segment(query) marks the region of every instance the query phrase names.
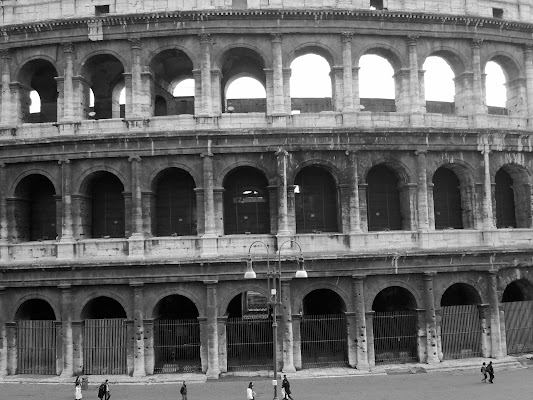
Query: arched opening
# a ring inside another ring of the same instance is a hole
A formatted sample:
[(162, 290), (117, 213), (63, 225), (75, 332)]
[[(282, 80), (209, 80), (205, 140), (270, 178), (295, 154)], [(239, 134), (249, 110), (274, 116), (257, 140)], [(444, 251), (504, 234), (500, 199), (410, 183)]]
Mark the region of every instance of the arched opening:
[(375, 311), (373, 323), (375, 364), (416, 362), (418, 360), (418, 344), (417, 329), (418, 323), (416, 309), (417, 307), (415, 298), (409, 290), (398, 286), (391, 286), (380, 291), (375, 298), (372, 305), (372, 310)]
[(257, 83), (264, 88), (266, 88), (265, 64), (261, 56), (253, 50), (245, 48), (234, 48), (227, 51), (223, 56), (221, 61), (222, 69), (222, 75), (221, 84), (222, 94), (221, 105), (223, 113), (246, 112), (264, 112), (267, 108), (267, 100), (263, 96), (262, 91), (259, 87), (259, 92), (252, 87), (242, 86), (239, 91), (238, 97), (230, 99), (229, 95), (235, 96), (235, 94), (228, 93), (228, 89), (232, 83), (240, 78), (250, 78), (254, 80), (256, 89), (258, 89)]
[[(58, 96), (56, 79), (58, 75), (54, 66), (49, 62), (45, 60), (32, 60), (24, 65), (19, 72), (19, 82), (23, 85), (19, 86), (20, 95), (21, 119), (23, 123), (34, 123), (57, 122), (57, 98)], [(38, 98), (40, 107), (36, 110), (37, 102)], [(32, 103), (35, 98), (35, 106), (32, 108)]]
[[(396, 112), (394, 69), (388, 60), (381, 56), (373, 54), (366, 54), (361, 57), (359, 61), (359, 90), (361, 111), (380, 112)], [(375, 84), (379, 81), (379, 85)]]
[(245, 77), (238, 77), (230, 82), (228, 81), (225, 94), (226, 102), (225, 110), (229, 113), (239, 113), (262, 112), (266, 112), (266, 91), (262, 84), (255, 78), (243, 76)]
[(346, 319), (346, 306), (340, 295), (329, 289), (316, 289), (305, 296), (302, 303), (303, 313), (300, 325), (300, 331), (302, 362), (302, 368), (308, 368), (346, 366), (348, 362), (347, 353), (347, 347), (348, 337)]
[(514, 281), (508, 284), (503, 293), (501, 307), (504, 313), (505, 320), (507, 354), (516, 354), (531, 353), (533, 350), (533, 284), (529, 281), (522, 278)]
[(82, 211), (86, 211), (81, 216), (88, 229), (92, 238), (123, 238), (125, 235), (125, 224), (124, 187), (121, 181), (114, 175), (108, 172), (102, 171), (94, 173), (89, 179), (87, 187), (87, 198), (83, 200), (88, 210), (82, 207)]
[(495, 190), (496, 210), (496, 224), (497, 228), (513, 228), (517, 227), (517, 224), (515, 210), (515, 195), (513, 189), (513, 180), (509, 174), (503, 169), (499, 169), (496, 174), (495, 179), (496, 186)]
[(84, 320), (83, 329), (83, 374), (106, 375), (127, 374), (127, 353), (128, 347), (127, 338), (126, 321), (127, 315), (121, 304), (116, 300), (106, 296), (100, 296), (89, 301), (84, 307), (81, 313), (81, 319)]
[(16, 187), (14, 198), (9, 200), (14, 203), (15, 223), (15, 227), (13, 240), (22, 242), (26, 241), (47, 240), (55, 240), (57, 235), (55, 188), (48, 178), (37, 174), (31, 174), (22, 179)]
[(201, 372), (200, 348), (201, 347), (200, 330), (198, 319), (199, 313), (194, 303), (186, 297), (179, 295), (170, 295), (159, 301), (154, 310), (154, 346), (155, 360), (154, 373), (182, 373)]
[(332, 93), (331, 66), (327, 59), (322, 55), (313, 53), (313, 49), (307, 49), (308, 53), (300, 55), (293, 60), (290, 66), (291, 72), (290, 82), (291, 104), (292, 114), (311, 113), (333, 110)]
[[(192, 61), (188, 55), (179, 49), (169, 49), (161, 52), (154, 57), (150, 64), (150, 68), (154, 77), (154, 116), (166, 115), (194, 114), (195, 102), (195, 98), (193, 72), (193, 65)], [(162, 108), (158, 108), (158, 97), (160, 107), (163, 99), (166, 103), (165, 114), (162, 113)]]
[(488, 114), (501, 115), (508, 115), (509, 111), (506, 107), (507, 99), (506, 78), (503, 69), (497, 62), (490, 61), (486, 64), (485, 71), (485, 86), (486, 102), (488, 110)]
[(54, 311), (47, 301), (40, 299), (30, 299), (21, 304), (17, 310), (15, 316), (16, 328), (17, 374), (32, 374), (55, 375), (57, 354), (56, 341), (57, 335), (55, 322), (56, 318)]
[(296, 229), (297, 233), (305, 233), (338, 232), (337, 200), (337, 191), (336, 184), (330, 173), (321, 167), (314, 166), (310, 166), (302, 169), (297, 175), (295, 179), (295, 197)]
[(368, 172), (367, 179), (367, 205), (368, 227), (368, 231), (377, 231), (402, 230), (402, 218), (400, 204), (399, 182), (397, 176), (393, 170), (384, 165), (377, 165)]
[(457, 283), (450, 286), (443, 294), (441, 300), (441, 334), (443, 359), (452, 359), (481, 357), (482, 353), (481, 347), (482, 329), (482, 322), (483, 314), (478, 310), (482, 300), (475, 288), (470, 285), (463, 283)]
[(168, 115), (167, 104), (166, 99), (161, 96), (157, 96), (155, 97), (154, 116), (163, 116)]
[(454, 101), (455, 95), (455, 86), (454, 81), (455, 77), (452, 69), (448, 63), (444, 58), (437, 56), (429, 56), (423, 64), (424, 76), (424, 85), (426, 105), (426, 113), (455, 114), (455, 105)]
[(270, 233), (270, 217), (269, 196), (267, 188), (268, 182), (264, 175), (257, 169), (250, 167), (239, 167), (230, 172), (224, 180), (224, 226), (225, 234), (243, 234), (247, 233), (256, 234)]
[(435, 229), (463, 229), (463, 217), (460, 184), (459, 180), (454, 172), (447, 168), (442, 167), (437, 170), (433, 176), (433, 195), (435, 222)]
[[(103, 119), (120, 118), (120, 92), (124, 87), (124, 68), (121, 62), (114, 56), (107, 54), (100, 54), (92, 57), (86, 61), (83, 67), (82, 72), (83, 77), (87, 80), (87, 84), (83, 98), (82, 106), (85, 110), (86, 118)], [(90, 90), (92, 90), (94, 97), (94, 106), (91, 112), (90, 107)]]
[(227, 372), (241, 370), (267, 370), (271, 368), (273, 360), (273, 338), (272, 315), (268, 303), (268, 299), (260, 293), (253, 291), (246, 291), (235, 296), (228, 305), (227, 310), (226, 332), (227, 354)]
[(153, 209), (152, 221), (156, 222), (153, 231), (156, 236), (173, 236), (196, 235), (197, 231), (197, 215), (195, 185), (193, 178), (188, 172), (177, 168), (170, 168), (161, 172), (157, 177), (155, 181), (155, 206)]

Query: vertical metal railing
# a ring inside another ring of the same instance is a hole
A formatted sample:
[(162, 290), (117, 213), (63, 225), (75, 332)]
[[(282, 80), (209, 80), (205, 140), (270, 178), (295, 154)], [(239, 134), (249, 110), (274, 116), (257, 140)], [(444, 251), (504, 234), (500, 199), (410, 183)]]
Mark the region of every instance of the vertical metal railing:
[(448, 359), (470, 358), (482, 356), (481, 340), (482, 336), (482, 329), (479, 311), (477, 305), (456, 305), (454, 306), (446, 306), (442, 307), (441, 331), (443, 358)]
[(238, 318), (228, 318), (226, 325), (227, 353), (227, 359), (228, 371), (247, 370), (251, 371), (258, 370), (267, 370), (272, 369), (273, 359), (273, 335), (272, 320), (267, 318), (252, 318), (248, 319)]
[(86, 374), (107, 375), (112, 374), (127, 374), (127, 338), (126, 321), (123, 319), (90, 319), (85, 321), (83, 339), (83, 359), (84, 365), (83, 372)]
[(533, 352), (533, 301), (520, 301), (516, 302), (505, 302), (501, 304), (501, 307), (504, 312), (505, 319), (507, 354), (517, 354)]
[(301, 340), (302, 368), (334, 367), (339, 366), (345, 366), (348, 364), (347, 349), (347, 327), (345, 315), (341, 314), (330, 315), (303, 315), (300, 324)]
[(154, 321), (154, 346), (155, 362), (154, 373), (175, 373), (180, 372), (184, 373), (197, 372), (201, 372), (200, 342), (200, 327), (197, 319), (181, 319), (177, 320), (158, 320)]
[(375, 312), (373, 320), (374, 336), (375, 358), (376, 364), (389, 364), (414, 362), (418, 361), (417, 312), (407, 310), (404, 311)]
[(56, 332), (55, 321), (51, 320), (25, 320), (16, 322), (17, 336), (17, 374), (41, 374), (52, 375), (56, 374)]

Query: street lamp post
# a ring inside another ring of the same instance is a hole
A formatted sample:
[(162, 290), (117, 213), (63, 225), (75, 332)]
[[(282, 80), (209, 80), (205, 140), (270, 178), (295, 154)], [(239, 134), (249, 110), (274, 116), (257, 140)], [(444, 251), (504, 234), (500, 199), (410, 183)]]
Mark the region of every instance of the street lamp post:
[(278, 400), (277, 393), (277, 308), (281, 303), (278, 299), (278, 293), (281, 300), (281, 278), (282, 274), (281, 263), (281, 248), (287, 243), (294, 243), (299, 247), (300, 255), (297, 260), (299, 268), (295, 274), (295, 278), (307, 278), (307, 273), (304, 268), (304, 260), (301, 247), (296, 241), (291, 239), (282, 243), (278, 249), (278, 262), (277, 267), (270, 268), (269, 255), (269, 246), (261, 241), (254, 241), (250, 246), (248, 251), (247, 270), (244, 276), (245, 279), (256, 279), (256, 274), (253, 270), (251, 253), (251, 249), (254, 244), (259, 243), (263, 244), (266, 248), (267, 252), (267, 284), (269, 296), (268, 304), (272, 309), (273, 323), (272, 321), (273, 341), (273, 368), (274, 378), (272, 382), (274, 389), (274, 395), (273, 400)]

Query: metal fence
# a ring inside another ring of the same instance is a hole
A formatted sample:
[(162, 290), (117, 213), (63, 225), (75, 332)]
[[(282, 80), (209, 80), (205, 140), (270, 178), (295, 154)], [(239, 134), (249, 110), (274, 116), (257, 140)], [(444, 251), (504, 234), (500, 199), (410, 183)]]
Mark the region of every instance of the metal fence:
[(505, 318), (507, 353), (510, 354), (519, 354), (533, 351), (533, 301), (520, 301), (518, 302), (506, 302), (501, 304), (501, 307), (504, 312)]
[(338, 315), (304, 315), (301, 320), (300, 330), (301, 336), (302, 368), (346, 366), (348, 364), (347, 351), (347, 328), (345, 315), (342, 314)]
[(127, 338), (126, 321), (123, 319), (90, 319), (85, 321), (83, 336), (83, 370), (84, 374), (108, 375), (113, 374), (127, 374)]
[(154, 321), (154, 344), (155, 362), (154, 373), (201, 372), (201, 363), (200, 348), (201, 344), (200, 335), (200, 327), (197, 319), (181, 319), (179, 320), (158, 320)]
[(272, 368), (273, 360), (273, 344), (272, 319), (254, 319), (228, 318), (226, 325), (227, 353), (227, 361), (228, 371), (247, 370), (251, 371), (256, 370), (267, 370)]
[(392, 364), (414, 362), (418, 361), (417, 315), (416, 311), (390, 311), (386, 312), (375, 312), (373, 323), (375, 358), (376, 364)]
[(441, 333), (443, 357), (445, 359), (452, 359), (482, 357), (481, 341), (482, 335), (482, 329), (478, 307), (477, 305), (458, 305), (454, 306), (446, 306), (442, 307)]
[(56, 332), (55, 321), (51, 320), (25, 320), (16, 322), (17, 348), (17, 374), (35, 374), (52, 375), (56, 374)]

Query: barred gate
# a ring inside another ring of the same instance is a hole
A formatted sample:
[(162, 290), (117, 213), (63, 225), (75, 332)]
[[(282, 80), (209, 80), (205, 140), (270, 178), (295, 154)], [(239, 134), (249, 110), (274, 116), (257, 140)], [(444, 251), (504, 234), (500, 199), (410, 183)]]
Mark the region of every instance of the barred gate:
[(347, 351), (347, 331), (346, 318), (344, 314), (338, 315), (306, 315), (302, 316), (300, 327), (301, 342), (302, 364), (302, 368), (330, 367), (345, 366), (348, 364)]
[(126, 321), (123, 319), (90, 319), (85, 321), (83, 336), (83, 370), (84, 374), (108, 375), (117, 374), (127, 374), (127, 338)]
[(386, 312), (375, 312), (373, 319), (374, 345), (375, 359), (376, 364), (392, 364), (414, 362), (418, 361), (417, 311), (388, 311)]
[(482, 329), (480, 317), (477, 305), (456, 305), (454, 306), (446, 306), (442, 307), (441, 334), (443, 357), (445, 359), (452, 359), (482, 357), (481, 341), (482, 335)]
[(56, 329), (54, 320), (22, 320), (16, 322), (17, 352), (17, 374), (43, 374), (52, 375), (56, 374), (56, 360), (57, 356), (56, 349)]
[(228, 371), (247, 370), (251, 371), (256, 370), (267, 370), (272, 368), (273, 358), (273, 344), (272, 319), (254, 319), (228, 318), (226, 325), (227, 353), (227, 359)]
[(501, 304), (502, 310), (504, 311), (506, 332), (507, 354), (518, 354), (533, 351), (533, 301), (518, 301), (516, 302), (505, 302)]
[(200, 345), (201, 345), (199, 324), (197, 319), (182, 319), (178, 320), (158, 320), (154, 321), (154, 346), (155, 362), (154, 373), (201, 372), (201, 366)]

